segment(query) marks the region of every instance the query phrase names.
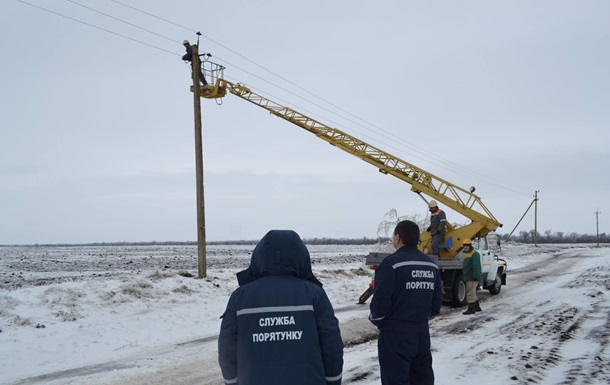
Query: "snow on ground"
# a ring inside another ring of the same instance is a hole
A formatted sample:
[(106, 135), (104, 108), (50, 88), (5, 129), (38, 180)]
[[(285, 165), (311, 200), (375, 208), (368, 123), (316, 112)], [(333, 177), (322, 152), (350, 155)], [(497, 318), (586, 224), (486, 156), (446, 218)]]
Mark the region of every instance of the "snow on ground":
[[(97, 247), (0, 247), (0, 384), (94, 384), (114, 385), (123, 384), (222, 384), (216, 358), (216, 347), (221, 315), (231, 292), (238, 286), (234, 274), (247, 266), (253, 246), (208, 246), (207, 278), (197, 279), (197, 251), (195, 246), (101, 246)], [(438, 384), (506, 383), (517, 384), (610, 384), (610, 249), (584, 246), (554, 245), (526, 246), (510, 244), (503, 246), (502, 255), (508, 262), (508, 283), (496, 297), (479, 290), (483, 312), (473, 316), (462, 316), (463, 309), (444, 307), (441, 316), (431, 320), (434, 366)], [(309, 246), (315, 274), (322, 281), (335, 308), (346, 345), (344, 383), (367, 385), (380, 383), (376, 349), (376, 329), (366, 320), (368, 305), (356, 305), (357, 299), (370, 282), (371, 273), (363, 263), (364, 257), (373, 247), (344, 245), (340, 246)]]

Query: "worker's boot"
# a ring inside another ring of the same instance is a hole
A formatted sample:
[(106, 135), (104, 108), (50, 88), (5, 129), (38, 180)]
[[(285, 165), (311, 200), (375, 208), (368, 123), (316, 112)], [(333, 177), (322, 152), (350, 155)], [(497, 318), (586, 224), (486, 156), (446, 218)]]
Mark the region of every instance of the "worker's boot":
[(468, 309), (464, 312), (462, 313), (465, 315), (475, 314), (476, 312), (475, 308), (475, 304), (473, 303), (469, 303), (468, 305)]
[(482, 311), (481, 307), (480, 306), (479, 301), (476, 301), (474, 305), (475, 311), (478, 312)]

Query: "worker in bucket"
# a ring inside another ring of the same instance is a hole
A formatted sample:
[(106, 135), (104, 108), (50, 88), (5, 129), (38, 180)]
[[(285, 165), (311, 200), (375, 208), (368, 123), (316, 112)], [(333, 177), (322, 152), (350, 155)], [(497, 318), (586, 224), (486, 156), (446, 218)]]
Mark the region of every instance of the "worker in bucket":
[(225, 384), (304, 385), (340, 385), (342, 380), (343, 356), (343, 345), (338, 322), (331, 304), (321, 284), (313, 274), (308, 250), (297, 233), (290, 230), (272, 230), (265, 235), (254, 249), (249, 268), (237, 274), (239, 286), (231, 295), (222, 319), (218, 343), (219, 364)]
[(430, 221), (430, 225), (427, 230), (431, 233), (432, 245), (432, 252), (433, 258), (438, 262), (439, 254), (439, 247), (442, 243), (442, 241), (446, 231), (446, 223), (447, 221), (445, 212), (441, 210), (435, 200), (431, 200), (429, 203), (429, 210), (431, 214)]
[(482, 267), (480, 254), (473, 248), (471, 239), (465, 239), (463, 242), (463, 261), (462, 278), (465, 284), (466, 290), (466, 297), (468, 304), (468, 309), (462, 314), (467, 315), (474, 314), (482, 309), (480, 308), (479, 301), (476, 294), (477, 287), (482, 280)]

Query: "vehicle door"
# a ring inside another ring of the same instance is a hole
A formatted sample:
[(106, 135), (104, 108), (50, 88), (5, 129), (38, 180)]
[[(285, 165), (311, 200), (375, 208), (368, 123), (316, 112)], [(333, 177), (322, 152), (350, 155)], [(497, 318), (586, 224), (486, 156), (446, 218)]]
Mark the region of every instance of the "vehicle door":
[(490, 249), (487, 237), (483, 237), (475, 240), (473, 245), (476, 251), (477, 250), (481, 257), (482, 271), (484, 278), (489, 271), (492, 261), (492, 253)]

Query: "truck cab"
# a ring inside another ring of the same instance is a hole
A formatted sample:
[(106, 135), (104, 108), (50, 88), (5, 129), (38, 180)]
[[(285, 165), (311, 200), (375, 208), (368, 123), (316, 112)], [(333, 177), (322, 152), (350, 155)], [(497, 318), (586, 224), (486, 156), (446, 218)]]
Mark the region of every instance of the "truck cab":
[[(506, 276), (507, 264), (505, 260), (500, 258), (498, 254), (499, 250), (494, 249), (490, 244), (488, 236), (474, 239), (473, 244), (474, 248), (478, 251), (481, 256), (483, 279), (483, 288), (489, 290), (490, 294), (494, 295), (499, 293), (501, 289), (501, 286), (506, 284)], [(499, 245), (499, 241), (495, 244)]]

